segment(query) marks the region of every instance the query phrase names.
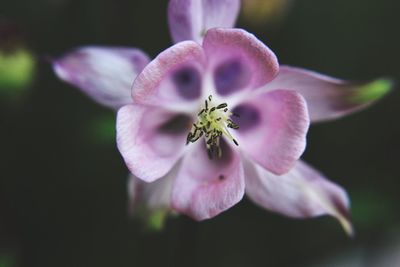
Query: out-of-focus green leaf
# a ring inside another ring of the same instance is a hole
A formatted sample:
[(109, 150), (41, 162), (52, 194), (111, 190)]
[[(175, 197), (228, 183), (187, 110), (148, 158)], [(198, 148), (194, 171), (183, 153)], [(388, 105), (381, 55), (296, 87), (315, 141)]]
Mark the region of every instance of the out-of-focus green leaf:
[(16, 266), (15, 264), (16, 260), (14, 255), (13, 254), (5, 253), (0, 253), (0, 267), (12, 267)]
[(103, 144), (104, 143), (115, 143), (116, 133), (116, 128), (115, 130), (116, 123), (115, 116), (111, 115), (105, 115), (95, 119), (90, 123), (89, 124), (89, 130), (88, 128), (89, 136), (90, 140), (91, 140), (95, 143)]
[(384, 224), (390, 221), (395, 210), (391, 200), (386, 197), (386, 196), (373, 191), (363, 191), (352, 194), (352, 215), (355, 226), (366, 227), (373, 227), (379, 224)]
[(34, 56), (26, 49), (21, 48), (14, 51), (5, 53), (0, 51), (0, 93), (6, 93), (12, 95), (18, 94), (29, 86), (33, 80), (35, 71), (36, 62)]
[(167, 220), (168, 211), (166, 210), (157, 210), (148, 215), (147, 220), (147, 226), (149, 230), (157, 231), (161, 231), (163, 228), (165, 224), (166, 218)]

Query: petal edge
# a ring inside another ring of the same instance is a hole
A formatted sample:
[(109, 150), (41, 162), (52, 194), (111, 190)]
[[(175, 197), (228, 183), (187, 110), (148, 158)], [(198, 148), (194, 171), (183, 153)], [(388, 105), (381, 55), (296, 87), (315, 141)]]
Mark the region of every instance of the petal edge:
[(148, 56), (140, 50), (134, 48), (112, 47), (88, 46), (79, 48), (53, 61), (53, 69), (57, 76), (62, 80), (78, 87), (84, 93), (97, 102), (107, 107), (114, 109), (118, 109), (124, 105), (132, 103), (132, 99), (130, 95), (131, 87), (134, 80), (138, 74), (150, 61)]
[(278, 76), (272, 81), (264, 87), (264, 90), (284, 89), (293, 90), (299, 92), (306, 100), (312, 122), (318, 122), (336, 119), (347, 115), (367, 107), (380, 99), (388, 93), (393, 88), (393, 82), (388, 79), (378, 79), (368, 83), (356, 83), (333, 78), (311, 71), (295, 67), (281, 66)]
[(347, 194), (343, 188), (328, 180), (320, 173), (302, 161), (298, 161), (295, 167), (285, 175), (279, 176), (274, 175), (265, 170), (261, 167), (249, 162), (245, 165), (246, 169), (246, 194), (252, 201), (264, 208), (293, 218), (304, 218), (315, 217), (328, 214), (337, 218), (348, 235), (353, 236), (353, 230), (349, 213), (350, 203)]
[(192, 40), (201, 43), (205, 32), (210, 28), (221, 27), (231, 28), (235, 24), (240, 8), (240, 0), (170, 0), (168, 7), (168, 22), (171, 35), (174, 42), (177, 43), (181, 41)]

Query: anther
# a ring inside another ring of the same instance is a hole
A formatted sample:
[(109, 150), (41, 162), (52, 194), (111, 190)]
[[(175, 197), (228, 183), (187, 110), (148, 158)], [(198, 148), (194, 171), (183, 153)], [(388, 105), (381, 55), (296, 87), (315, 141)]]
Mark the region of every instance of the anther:
[(190, 131), (187, 137), (187, 141), (186, 144), (189, 144), (191, 141), (192, 137), (192, 133)]
[(237, 129), (240, 127), (231, 120), (231, 116), (235, 116), (238, 115), (228, 111), (228, 103), (222, 103), (218, 105), (214, 105), (212, 96), (210, 94), (205, 101), (204, 106), (198, 113), (198, 118), (197, 122), (193, 124), (192, 128), (187, 137), (187, 144), (196, 142), (198, 140), (204, 135), (206, 145), (210, 159), (214, 157), (222, 157), (222, 150), (220, 146), (220, 137), (224, 136), (234, 142), (238, 147), (238, 143), (229, 132), (229, 129)]
[(224, 103), (219, 105), (215, 108), (220, 109), (225, 108), (228, 106), (226, 105), (228, 104)]
[(191, 140), (191, 142), (195, 142), (199, 139), (200, 139), (203, 134), (201, 132), (197, 137)]

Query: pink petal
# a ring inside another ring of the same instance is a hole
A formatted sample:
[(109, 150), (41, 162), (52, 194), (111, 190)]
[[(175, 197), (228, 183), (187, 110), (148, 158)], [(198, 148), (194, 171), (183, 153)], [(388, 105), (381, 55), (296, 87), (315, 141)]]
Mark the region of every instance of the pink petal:
[(182, 110), (187, 110), (191, 108), (198, 108), (198, 102), (202, 93), (202, 75), (205, 63), (204, 53), (202, 47), (196, 43), (191, 41), (185, 41), (177, 44), (160, 53), (138, 76), (133, 85), (132, 92), (135, 103), (157, 106), (167, 106), (171, 108)]
[(204, 143), (200, 141), (192, 145), (192, 149), (185, 156), (173, 186), (172, 197), (172, 204), (174, 209), (178, 211), (186, 214), (196, 220), (204, 220), (215, 216), (233, 206), (242, 199), (244, 192), (244, 183), (243, 168), (240, 157), (236, 152), (224, 142), (222, 158), (218, 159), (210, 159), (208, 158)]
[(312, 122), (324, 121), (341, 117), (367, 106), (379, 99), (390, 91), (392, 85), (390, 81), (383, 79), (375, 81), (371, 83), (353, 83), (333, 78), (303, 69), (285, 66), (281, 66), (279, 75), (270, 83), (263, 88), (267, 90), (282, 89), (294, 90), (303, 95), (306, 100)]
[(55, 72), (59, 78), (78, 87), (87, 95), (97, 102), (105, 106), (115, 109), (127, 104), (132, 103), (131, 94), (131, 86), (138, 73), (148, 64), (149, 60), (148, 56), (138, 49), (130, 48), (104, 47), (82, 47), (53, 62), (53, 67)]
[(238, 123), (241, 128), (233, 132), (237, 137), (240, 148), (255, 161), (270, 171), (279, 175), (288, 172), (299, 158), (305, 149), (306, 143), (306, 136), (309, 125), (309, 118), (305, 101), (298, 93), (287, 90), (277, 90), (264, 93), (258, 94), (233, 109), (240, 116), (239, 120), (232, 118)]
[(256, 89), (275, 78), (279, 69), (278, 61), (274, 53), (252, 34), (240, 29), (212, 29), (207, 32), (204, 41), (203, 46), (209, 61), (209, 68), (211, 68), (217, 93), (224, 96), (239, 92), (244, 89)]
[(221, 27), (230, 28), (234, 26), (240, 7), (240, 0), (170, 0), (168, 8), (168, 19), (170, 31), (173, 39), (175, 43), (186, 40), (193, 40), (199, 43), (201, 43), (205, 32), (210, 28)]
[(117, 122), (117, 142), (118, 148), (132, 174), (147, 182), (152, 182), (165, 175), (170, 171), (172, 167), (182, 155), (185, 146), (186, 136), (191, 126), (191, 119), (185, 115), (172, 113), (168, 111), (137, 105), (128, 105), (123, 107), (118, 111)]
[(246, 193), (249, 198), (257, 204), (264, 208), (290, 217), (299, 218), (304, 218), (320, 216), (326, 214), (336, 217), (340, 222), (347, 233), (351, 235), (353, 231), (349, 216), (349, 199), (344, 189), (328, 180), (320, 173), (303, 162), (299, 160), (293, 169), (288, 173), (281, 176), (277, 176), (267, 171), (260, 166), (249, 162), (245, 164), (246, 178)]

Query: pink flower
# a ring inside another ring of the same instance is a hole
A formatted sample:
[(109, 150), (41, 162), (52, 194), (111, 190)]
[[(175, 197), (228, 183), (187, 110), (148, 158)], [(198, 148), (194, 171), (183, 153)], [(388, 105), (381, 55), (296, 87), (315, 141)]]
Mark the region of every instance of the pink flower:
[(117, 122), (117, 141), (118, 147), (130, 171), (137, 177), (147, 182), (153, 182), (166, 176), (175, 164), (179, 165), (176, 176), (173, 180), (171, 202), (174, 210), (184, 213), (198, 220), (210, 218), (231, 207), (242, 199), (248, 179), (258, 179), (245, 174), (245, 165), (253, 166), (255, 164), (277, 175), (285, 174), (291, 169), (304, 150), (309, 119), (305, 102), (298, 92), (287, 90), (257, 90), (275, 78), (278, 73), (278, 63), (274, 54), (256, 38), (243, 30), (235, 29), (212, 29), (207, 31), (202, 47), (194, 41), (180, 42), (163, 52), (143, 69), (133, 84), (132, 93), (134, 104), (125, 106), (118, 111)]
[[(171, 0), (168, 11), (171, 34), (176, 44), (163, 52), (152, 61), (140, 50), (127, 48), (87, 47), (76, 50), (54, 62), (55, 73), (62, 79), (82, 89), (85, 93), (98, 102), (113, 109), (119, 109), (117, 124), (118, 147), (132, 174), (129, 190), (132, 201), (143, 203), (151, 210), (170, 208), (199, 220), (210, 218), (229, 208), (241, 200), (245, 191), (249, 198), (262, 207), (295, 218), (305, 218), (328, 214), (337, 217), (347, 232), (351, 233), (352, 229), (349, 219), (349, 202), (346, 192), (339, 186), (327, 180), (324, 176), (302, 161), (297, 161), (305, 147), (305, 137), (309, 122), (323, 121), (338, 118), (368, 105), (381, 97), (387, 90), (378, 91), (367, 84), (356, 84), (327, 77), (313, 72), (291, 67), (279, 66), (274, 54), (254, 36), (243, 30), (235, 29), (209, 29), (216, 27), (233, 27), (240, 5), (239, 0)], [(381, 85), (386, 81), (378, 80), (380, 88), (389, 88)]]

